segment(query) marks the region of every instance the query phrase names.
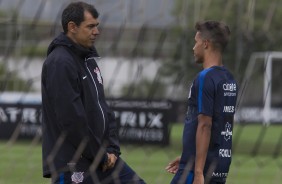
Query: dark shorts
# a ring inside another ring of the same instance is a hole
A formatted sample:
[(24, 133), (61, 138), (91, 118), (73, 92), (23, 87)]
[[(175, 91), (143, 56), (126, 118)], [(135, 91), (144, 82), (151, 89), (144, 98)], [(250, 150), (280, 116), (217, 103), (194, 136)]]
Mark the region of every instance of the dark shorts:
[(93, 173), (87, 172), (82, 172), (78, 171), (74, 172), (68, 172), (60, 173), (58, 177), (57, 178), (52, 180), (52, 184), (114, 184), (118, 183), (123, 184), (146, 184), (121, 158), (119, 158), (116, 163), (114, 168), (103, 172), (100, 170), (95, 170), (97, 171)]
[[(183, 170), (179, 170), (175, 175), (172, 180), (171, 183), (172, 184), (191, 184), (193, 183), (194, 175), (193, 171), (188, 172), (187, 175), (185, 172), (183, 175)], [(224, 184), (227, 182), (223, 181), (216, 181), (210, 180), (208, 184)]]

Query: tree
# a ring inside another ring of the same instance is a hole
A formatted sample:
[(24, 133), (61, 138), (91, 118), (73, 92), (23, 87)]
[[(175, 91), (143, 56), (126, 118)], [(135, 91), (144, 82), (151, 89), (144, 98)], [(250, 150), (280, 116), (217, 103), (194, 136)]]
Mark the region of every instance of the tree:
[(259, 51), (265, 51), (282, 50), (282, 36), (281, 32), (282, 26), (280, 18), (282, 16), (281, 1), (275, 0), (249, 0), (245, 1), (241, 0), (204, 0), (206, 1), (193, 0), (189, 1), (185, 0), (177, 0), (174, 13), (173, 14), (177, 17), (177, 21), (172, 33), (178, 40), (173, 56), (164, 62), (162, 69), (162, 75), (176, 81), (180, 79), (179, 85), (186, 86), (183, 89), (187, 91), (187, 82), (194, 80), (191, 77), (201, 69), (194, 66), (193, 61), (193, 54), (192, 49), (194, 42), (194, 33), (195, 35), (194, 24), (200, 20), (217, 20), (222, 21), (228, 24), (232, 33), (230, 42), (224, 56), (224, 63), (231, 71), (240, 82), (243, 77), (244, 71), (249, 60), (251, 53)]

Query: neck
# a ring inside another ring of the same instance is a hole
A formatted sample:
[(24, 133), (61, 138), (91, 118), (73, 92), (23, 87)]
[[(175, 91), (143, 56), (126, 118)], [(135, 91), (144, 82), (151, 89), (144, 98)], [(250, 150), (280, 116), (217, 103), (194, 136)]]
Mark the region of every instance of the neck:
[(203, 66), (204, 69), (211, 68), (209, 67), (216, 66), (223, 66), (222, 59), (222, 54), (219, 52), (211, 51), (213, 52), (208, 53), (204, 59)]

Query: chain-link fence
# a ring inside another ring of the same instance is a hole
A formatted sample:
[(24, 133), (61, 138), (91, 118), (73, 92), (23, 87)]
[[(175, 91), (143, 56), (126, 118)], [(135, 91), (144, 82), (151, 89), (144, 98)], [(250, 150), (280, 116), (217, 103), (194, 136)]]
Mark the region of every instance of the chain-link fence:
[[(194, 25), (197, 20), (214, 19), (226, 22), (231, 28), (232, 38), (224, 56), (224, 63), (232, 72), (240, 85), (235, 126), (233, 133), (233, 159), (227, 183), (280, 183), (282, 171), (282, 125), (282, 92), (280, 79), (282, 67), (280, 52), (282, 48), (282, 38), (280, 21), (282, 0), (253, 0), (243, 1), (231, 0), (227, 1), (217, 0), (198, 1), (178, 0), (118, 0), (89, 0), (85, 2), (95, 5), (100, 14), (100, 35), (95, 44), (98, 51), (102, 57), (98, 62), (104, 81), (105, 92), (109, 103), (114, 110), (121, 125), (127, 125), (119, 130), (120, 137), (125, 139), (121, 145), (122, 157), (147, 183), (169, 183), (173, 176), (164, 170), (168, 162), (181, 154), (183, 124), (189, 87), (196, 74), (202, 69), (194, 64), (192, 48), (194, 44)], [(52, 39), (62, 31), (60, 23), (61, 12), (71, 0), (1, 0), (0, 5), (0, 116), (1, 137), (0, 150), (0, 183), (50, 183), (50, 180), (42, 178), (41, 141), (41, 106), (41, 68), (46, 56), (47, 48)], [(135, 123), (139, 123), (139, 127), (149, 123), (163, 128), (151, 130), (145, 125), (145, 133), (140, 129), (134, 129)], [(146, 140), (145, 134), (150, 137), (151, 141)], [(126, 139), (134, 137), (134, 142)], [(96, 167), (94, 162), (92, 170)]]

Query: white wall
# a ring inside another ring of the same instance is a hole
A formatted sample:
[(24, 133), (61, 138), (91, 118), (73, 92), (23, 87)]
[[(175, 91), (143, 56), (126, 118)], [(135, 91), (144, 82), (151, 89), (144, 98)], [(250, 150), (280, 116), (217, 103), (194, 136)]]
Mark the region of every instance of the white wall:
[[(160, 65), (160, 61), (154, 61), (151, 59), (142, 58), (136, 59), (117, 58), (105, 57), (96, 61), (99, 66), (104, 80), (104, 88), (108, 90), (109, 89), (111, 94), (115, 96), (120, 94), (120, 90), (123, 85), (145, 78), (148, 79), (153, 79), (155, 76)], [(20, 77), (25, 80), (31, 80), (34, 89), (38, 92), (40, 92), (41, 84), (41, 73), (42, 65), (45, 59), (39, 58), (8, 58), (5, 62), (0, 57), (0, 62), (5, 63), (9, 71), (13, 71)]]

